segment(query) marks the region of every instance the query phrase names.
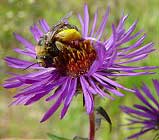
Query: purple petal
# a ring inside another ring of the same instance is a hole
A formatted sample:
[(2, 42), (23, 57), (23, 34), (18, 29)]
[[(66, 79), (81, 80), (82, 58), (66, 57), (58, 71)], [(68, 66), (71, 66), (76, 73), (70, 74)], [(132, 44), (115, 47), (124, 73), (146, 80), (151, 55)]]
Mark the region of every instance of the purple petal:
[[(47, 79), (42, 82), (39, 82), (35, 83), (32, 85), (28, 87), (23, 89), (22, 92), (21, 92), (15, 96), (13, 97), (17, 97), (22, 95), (24, 95), (22, 96), (31, 94), (33, 95), (40, 91), (47, 91), (49, 92), (54, 89), (54, 88), (59, 86), (63, 84), (64, 80), (63, 82), (63, 78), (60, 79), (56, 81), (53, 81), (57, 78), (56, 77), (52, 78), (52, 77), (48, 79)], [(48, 82), (52, 81), (51, 82), (53, 83), (48, 84)]]
[(97, 60), (95, 60), (93, 64), (91, 66), (88, 72), (88, 76), (90, 76), (95, 72), (97, 72), (95, 71), (99, 68), (99, 64)]
[(55, 105), (54, 103), (48, 111), (47, 111), (40, 122), (44, 122), (45, 121), (53, 115), (61, 104), (62, 100), (62, 96), (60, 96), (55, 103)]
[(47, 78), (44, 76), (49, 76), (47, 75), (52, 76), (58, 73), (55, 71), (55, 68), (49, 68), (45, 69), (47, 68), (41, 70), (31, 73), (27, 74), (24, 76), (31, 77), (40, 77), (38, 76), (43, 77)]
[(84, 23), (80, 14), (78, 14), (78, 17), (81, 25), (82, 33), (83, 37), (84, 35), (84, 31), (85, 33), (84, 28)]
[(89, 36), (94, 36), (94, 32), (96, 27), (97, 19), (98, 16), (97, 15), (98, 12), (96, 11), (94, 15), (94, 19), (91, 31)]
[(16, 82), (9, 82), (11, 83), (8, 82), (4, 84), (3, 85), (4, 88), (15, 88), (19, 87), (23, 85), (23, 83), (19, 81), (14, 81)]
[(52, 100), (59, 95), (60, 95), (65, 91), (66, 91), (68, 84), (68, 79), (66, 79), (63, 84), (61, 88), (57, 89), (57, 91), (54, 91), (56, 92), (45, 100), (48, 101)]
[(91, 86), (85, 78), (83, 78), (83, 83), (88, 91), (92, 94), (96, 94), (96, 92)]
[(114, 91), (114, 86), (108, 83), (108, 84), (103, 82), (102, 80), (95, 76), (93, 76), (100, 84), (106, 88), (106, 90), (107, 90), (118, 96), (125, 96), (120, 92), (115, 89)]
[(153, 96), (148, 87), (144, 84), (142, 87), (143, 92), (147, 95), (147, 97), (153, 101), (157, 106), (159, 109), (159, 103), (158, 102)]
[(88, 36), (89, 22), (89, 18), (88, 7), (86, 3), (84, 6), (84, 37), (87, 37)]
[(152, 114), (156, 115), (156, 112), (154, 112), (148, 108), (144, 106), (136, 104), (133, 105), (133, 106), (138, 109), (145, 112), (145, 113)]
[(39, 91), (41, 92), (36, 93), (36, 95), (35, 95), (28, 100), (24, 105), (29, 105), (35, 103), (37, 101), (38, 101), (43, 97), (49, 93), (49, 91), (41, 91), (43, 92)]
[(60, 116), (61, 120), (65, 115), (72, 100), (74, 96), (76, 90), (77, 84), (77, 78), (76, 78), (72, 80), (71, 85), (69, 91), (69, 95), (66, 97), (63, 109), (62, 108), (61, 117)]
[(117, 62), (117, 64), (123, 64), (135, 62), (141, 60), (145, 58), (150, 54), (148, 53), (146, 54), (142, 54), (133, 58), (123, 62)]
[(25, 60), (21, 60), (16, 58), (9, 57), (5, 57), (7, 58), (3, 59), (7, 62), (8, 66), (15, 68), (22, 69), (24, 69), (31, 65), (33, 65), (33, 66), (29, 67), (32, 68), (36, 69), (34, 68), (42, 69), (40, 68), (44, 69), (41, 67), (40, 67), (36, 64), (34, 65), (33, 64), (35, 63), (33, 63)]
[(150, 128), (146, 129), (137, 133), (134, 134), (128, 137), (128, 139), (137, 138), (141, 135), (142, 135), (147, 132), (153, 129), (154, 128)]
[(47, 33), (50, 29), (50, 28), (45, 19), (41, 19), (39, 22), (41, 26), (45, 33)]
[(133, 90), (126, 88), (112, 80), (108, 78), (103, 76), (96, 73), (92, 74), (96, 77), (97, 77), (106, 82), (114, 86), (122, 89), (130, 92), (135, 92)]
[(14, 33), (15, 38), (26, 47), (26, 49), (30, 52), (35, 53), (35, 49), (34, 45), (31, 44), (33, 43), (31, 43), (18, 34), (16, 33)]
[(155, 50), (153, 48), (152, 50), (153, 44), (154, 43), (150, 43), (146, 45), (128, 54), (123, 57), (124, 58), (130, 58), (144, 54), (150, 53), (151, 52)]
[(121, 52), (120, 53), (120, 54), (124, 54), (123, 55), (129, 51), (130, 51), (138, 47), (139, 46), (141, 46), (146, 36), (147, 35), (144, 35), (138, 39), (134, 44), (127, 47), (121, 48), (118, 49), (123, 51)]
[(100, 26), (97, 31), (95, 37), (98, 35), (97, 40), (101, 40), (100, 39), (104, 31), (104, 29), (106, 25), (108, 19), (110, 8), (108, 7), (106, 11)]
[(151, 109), (154, 111), (156, 111), (156, 110), (146, 99), (141, 93), (138, 89), (135, 89), (135, 93), (138, 98), (146, 105)]
[[(107, 67), (113, 66), (112, 65), (113, 63), (117, 57), (117, 51), (114, 47), (116, 46), (112, 46), (110, 47), (115, 49), (112, 49), (112, 53), (111, 57), (107, 63)], [(114, 44), (115, 45), (116, 38), (115, 34), (116, 34), (115, 26), (113, 25), (112, 24), (113, 34), (113, 38), (114, 42), (113, 40)]]
[(142, 30), (138, 32), (133, 35), (128, 37), (121, 41), (120, 39), (119, 41), (116, 45), (117, 47), (121, 47), (122, 45), (123, 44), (130, 41), (134, 39), (140, 35), (142, 35), (140, 34), (144, 31)]
[(92, 79), (89, 78), (89, 81), (91, 85), (98, 94), (102, 97), (106, 97), (113, 100), (113, 99), (110, 95), (106, 93), (100, 88), (98, 87), (100, 86), (98, 86), (94, 83)]
[(153, 83), (155, 88), (158, 95), (159, 97), (159, 82), (157, 80), (153, 80)]
[(120, 96), (121, 97), (125, 95), (123, 94), (119, 91), (115, 89), (108, 89), (108, 91), (109, 91), (117, 96)]
[(124, 14), (122, 18), (121, 18), (117, 28), (117, 30), (121, 30), (119, 29), (123, 28), (125, 22), (128, 17), (128, 15), (124, 16)]
[(17, 77), (17, 80), (21, 81), (23, 83), (28, 84), (32, 84), (38, 82), (39, 82), (40, 78), (39, 80), (35, 79), (32, 78), (32, 79), (27, 78), (23, 77)]
[(126, 42), (126, 41), (134, 30), (135, 30), (137, 22), (136, 20), (130, 27), (126, 33), (122, 35), (124, 36), (122, 38), (116, 45), (118, 46), (122, 44), (124, 43), (122, 42)]
[(105, 45), (106, 51), (107, 49), (107, 54), (106, 58), (109, 56), (111, 59), (111, 55), (115, 52), (113, 51), (116, 50), (116, 41), (117, 37), (116, 34), (116, 30), (114, 24), (112, 24), (112, 32), (113, 32), (112, 36), (108, 39), (109, 40), (104, 43)]
[(84, 96), (86, 106), (86, 110), (89, 115), (92, 111), (94, 107), (94, 104), (92, 95), (86, 90), (86, 87), (83, 82), (84, 77), (82, 75), (80, 78), (80, 81), (82, 88)]
[(154, 72), (128, 72), (128, 73), (114, 74), (107, 74), (107, 76), (136, 76), (145, 75), (154, 74)]
[(42, 35), (43, 37), (43, 33), (37, 26), (37, 25), (32, 26), (34, 27), (30, 27), (30, 31), (32, 32), (33, 36), (36, 41), (37, 43)]
[(138, 66), (140, 67), (127, 66), (117, 65), (119, 66), (109, 67), (107, 68), (111, 70), (115, 70), (119, 71), (117, 70), (122, 71), (127, 71), (140, 70), (150, 70), (158, 68), (157, 66), (140, 66), (142, 67)]
[(152, 115), (154, 114), (149, 114), (142, 111), (139, 111), (125, 106), (123, 106), (121, 107), (122, 111), (123, 111), (128, 114), (134, 114), (141, 117), (145, 118), (149, 118), (150, 119), (156, 117)]
[(17, 105), (24, 104), (33, 96), (31, 95), (27, 96), (23, 96), (18, 98), (10, 104), (10, 106), (13, 105)]
[(23, 55), (29, 56), (33, 58), (36, 58), (36, 54), (31, 52), (26, 51), (18, 48), (13, 49), (16, 50), (14, 51)]

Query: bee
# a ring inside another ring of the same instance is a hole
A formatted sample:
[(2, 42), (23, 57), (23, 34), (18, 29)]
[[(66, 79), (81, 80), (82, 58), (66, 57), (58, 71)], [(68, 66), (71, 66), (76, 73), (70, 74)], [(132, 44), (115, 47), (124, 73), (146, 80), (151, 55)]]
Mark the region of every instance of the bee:
[(44, 67), (50, 67), (54, 66), (54, 60), (59, 54), (63, 49), (65, 43), (72, 41), (81, 39), (81, 35), (79, 32), (77, 27), (68, 23), (67, 23), (62, 20), (58, 24), (53, 26), (48, 33), (44, 34), (40, 39), (38, 43), (35, 48), (36, 54), (37, 63), (41, 66)]
[(36, 57), (37, 63), (41, 66), (46, 68), (50, 67), (54, 67), (58, 70), (60, 74), (64, 75), (68, 75), (74, 77), (76, 77), (87, 72), (92, 64), (96, 58), (96, 52), (92, 45), (90, 41), (83, 38), (78, 29), (76, 26), (64, 21), (65, 20), (61, 20), (58, 24), (54, 25), (48, 32), (41, 37), (38, 43), (35, 48), (36, 53)]

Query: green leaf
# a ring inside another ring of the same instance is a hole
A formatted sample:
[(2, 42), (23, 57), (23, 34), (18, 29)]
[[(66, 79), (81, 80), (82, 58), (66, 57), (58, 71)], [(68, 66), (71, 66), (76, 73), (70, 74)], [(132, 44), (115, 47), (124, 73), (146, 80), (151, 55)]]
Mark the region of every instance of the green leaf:
[(75, 140), (88, 140), (88, 138), (84, 138), (77, 136), (76, 136), (72, 139)]
[(50, 140), (72, 140), (70, 139), (69, 139), (61, 137), (48, 133), (49, 134), (47, 134)]
[[(98, 114), (99, 114), (109, 123), (110, 127), (110, 132), (112, 128), (112, 123), (110, 118), (108, 114), (103, 108), (103, 107), (100, 106), (96, 109), (97, 113)], [(101, 118), (99, 117), (96, 118), (96, 122), (100, 127), (101, 122)]]

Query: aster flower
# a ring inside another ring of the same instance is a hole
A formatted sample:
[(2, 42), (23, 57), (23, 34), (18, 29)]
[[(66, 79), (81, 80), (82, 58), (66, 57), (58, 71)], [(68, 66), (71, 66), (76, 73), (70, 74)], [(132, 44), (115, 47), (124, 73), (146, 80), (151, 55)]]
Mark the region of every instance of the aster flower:
[[(135, 90), (135, 94), (137, 98), (141, 101), (142, 105), (140, 104), (134, 104), (134, 108), (132, 108), (125, 106), (121, 106), (122, 111), (131, 117), (132, 118), (128, 119), (129, 121), (130, 122), (126, 125), (132, 126), (131, 129), (140, 128), (140, 131), (128, 137), (128, 139), (136, 138), (143, 134), (148, 132), (149, 131), (155, 130), (158, 131), (159, 129), (159, 99), (158, 101), (159, 93), (159, 83), (157, 80), (153, 80), (153, 84), (155, 88), (157, 96), (155, 97), (150, 90), (147, 85), (143, 84), (143, 85), (140, 92), (140, 90), (136, 88)], [(156, 137), (158, 137), (157, 134)], [(141, 93), (143, 92), (144, 94)]]
[[(44, 19), (40, 20), (38, 24), (33, 25), (30, 29), (36, 42), (33, 44), (17, 33), (14, 34), (17, 40), (25, 46), (25, 49), (16, 48), (15, 51), (22, 55), (31, 57), (33, 61), (22, 60), (17, 58), (7, 57), (4, 59), (10, 67), (22, 70), (29, 66), (33, 71), (26, 74), (12, 74), (12, 77), (8, 79), (4, 85), (5, 88), (19, 88), (19, 93), (14, 96), (15, 100), (11, 105), (17, 105), (21, 104), (28, 105), (32, 104), (44, 97), (45, 95), (51, 95), (45, 99), (47, 101), (51, 101), (55, 100), (55, 102), (46, 113), (40, 122), (43, 122), (52, 116), (62, 103), (63, 107), (61, 113), (61, 118), (64, 117), (74, 96), (77, 95), (77, 90), (80, 90), (84, 97), (86, 111), (89, 115), (94, 109), (94, 100), (93, 96), (98, 95), (102, 98), (106, 97), (112, 99), (114, 98), (109, 94), (113, 94), (117, 96), (124, 96), (118, 89), (125, 90), (133, 93), (133, 90), (127, 88), (116, 82), (114, 78), (122, 76), (135, 76), (147, 74), (151, 74), (150, 70), (156, 68), (152, 66), (129, 66), (133, 62), (140, 61), (149, 55), (153, 50), (153, 43), (149, 43), (143, 46), (142, 45), (146, 35), (142, 35), (142, 31), (133, 34), (137, 23), (136, 20), (127, 31), (125, 28), (125, 22), (128, 16), (123, 15), (117, 27), (112, 23), (112, 35), (108, 39), (102, 40), (109, 14), (109, 7), (106, 11), (98, 28), (97, 27), (97, 23), (98, 19), (97, 12), (95, 12), (92, 26), (90, 27), (88, 8), (86, 4), (84, 7), (84, 19), (79, 13), (78, 17), (81, 24), (81, 38), (71, 42), (68, 41), (64, 43), (67, 47), (74, 46), (70, 49), (66, 48), (68, 52), (63, 54), (57, 60), (53, 60), (57, 63), (46, 68), (37, 64), (33, 65), (33, 62), (37, 54), (35, 47), (37, 44), (41, 44), (40, 39), (44, 36), (50, 33), (51, 28)], [(138, 40), (132, 45), (124, 47), (122, 45), (138, 37)], [(62, 22), (67, 23), (67, 20)]]

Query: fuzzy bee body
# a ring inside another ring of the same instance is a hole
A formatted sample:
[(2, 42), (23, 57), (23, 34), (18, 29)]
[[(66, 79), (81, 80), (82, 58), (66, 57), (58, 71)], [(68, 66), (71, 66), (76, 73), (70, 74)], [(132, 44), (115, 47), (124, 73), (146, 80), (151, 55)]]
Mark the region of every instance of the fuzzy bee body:
[(44, 67), (52, 67), (53, 65), (53, 59), (58, 56), (59, 52), (61, 51), (59, 46), (58, 48), (56, 45), (56, 41), (63, 42), (75, 40), (77, 40), (81, 38), (81, 36), (77, 29), (78, 28), (72, 25), (68, 24), (67, 24), (63, 22), (60, 23), (52, 27), (48, 33), (44, 34), (45, 35), (41, 37), (38, 43), (35, 48), (36, 54), (37, 63), (41, 66)]
[(69, 75), (73, 77), (76, 77), (87, 72), (96, 57), (96, 53), (89, 40), (82, 39), (82, 37), (76, 26), (66, 23), (62, 22), (52, 27), (48, 33), (44, 34), (44, 36), (39, 40), (38, 44), (35, 49), (37, 62), (40, 66), (47, 68), (48, 67), (55, 67), (59, 70), (61, 74), (65, 75)]

